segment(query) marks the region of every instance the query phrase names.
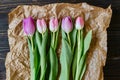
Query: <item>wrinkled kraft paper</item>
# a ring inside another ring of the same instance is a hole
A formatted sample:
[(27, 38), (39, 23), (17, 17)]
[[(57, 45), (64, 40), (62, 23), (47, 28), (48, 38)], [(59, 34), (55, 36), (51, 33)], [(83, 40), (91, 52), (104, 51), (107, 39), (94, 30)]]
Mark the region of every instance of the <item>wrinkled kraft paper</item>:
[[(111, 19), (112, 11), (110, 7), (109, 7), (106, 9), (89, 5), (86, 3), (71, 4), (67, 3), (58, 3), (54, 4), (49, 4), (44, 6), (30, 5), (23, 5), (19, 6), (13, 10), (9, 13), (9, 24), (8, 35), (10, 48), (10, 52), (8, 52), (6, 59), (5, 65), (6, 67), (6, 80), (30, 80), (30, 75), (29, 56), (29, 52), (28, 50), (26, 38), (24, 33), (22, 29), (22, 20), (27, 17), (31, 16), (35, 19), (41, 18), (45, 18), (47, 22), (51, 17), (56, 17), (59, 19), (63, 18), (65, 16), (70, 16), (74, 18), (78, 17), (76, 16), (80, 16), (84, 17), (85, 21), (85, 30), (86, 32), (92, 29), (93, 31), (92, 43), (91, 44), (89, 52), (88, 50), (87, 65), (87, 69), (84, 76), (83, 80), (103, 80), (103, 66), (105, 66), (107, 51), (107, 34), (106, 30), (109, 26), (110, 21)], [(60, 48), (58, 51), (59, 54), (60, 50)]]

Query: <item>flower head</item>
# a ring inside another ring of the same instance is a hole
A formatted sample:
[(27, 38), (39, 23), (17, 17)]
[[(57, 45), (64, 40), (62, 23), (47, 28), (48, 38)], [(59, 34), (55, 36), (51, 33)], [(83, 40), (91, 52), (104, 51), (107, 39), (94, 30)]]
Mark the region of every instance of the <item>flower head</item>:
[(51, 18), (49, 24), (50, 31), (55, 32), (57, 31), (59, 26), (58, 25), (58, 19), (56, 18)]
[(80, 30), (81, 29), (84, 27), (84, 21), (82, 17), (77, 17), (75, 25), (76, 29)]
[(73, 28), (72, 20), (70, 16), (66, 16), (68, 17), (64, 17), (62, 20), (62, 29), (67, 33), (71, 32)]
[(47, 27), (46, 23), (44, 19), (37, 19), (37, 29), (40, 33), (44, 33), (46, 31)]
[(35, 27), (33, 18), (32, 17), (28, 17), (28, 18), (23, 19), (23, 29), (26, 35), (31, 36), (33, 35), (35, 31)]

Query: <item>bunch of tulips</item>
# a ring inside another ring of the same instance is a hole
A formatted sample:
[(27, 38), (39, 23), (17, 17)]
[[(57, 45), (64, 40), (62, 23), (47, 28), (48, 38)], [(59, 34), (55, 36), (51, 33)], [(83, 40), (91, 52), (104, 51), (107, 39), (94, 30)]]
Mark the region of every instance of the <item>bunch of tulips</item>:
[[(62, 19), (62, 21), (58, 21), (58, 19), (54, 17), (49, 20), (49, 27), (48, 29), (46, 21), (42, 18), (43, 19), (37, 19), (36, 23), (35, 20), (31, 17), (25, 18), (23, 21), (23, 28), (24, 32), (27, 36), (28, 45), (30, 56), (30, 67), (31, 75), (30, 79), (33, 80), (57, 80), (59, 77), (59, 80), (70, 80), (70, 78), (73, 80), (82, 80), (84, 74), (87, 66), (86, 61), (87, 52), (89, 49), (92, 37), (92, 30), (89, 31), (85, 37), (84, 30), (84, 19), (81, 17), (77, 17), (75, 21), (70, 18), (72, 17), (68, 16)], [(58, 61), (59, 59), (57, 55), (58, 41), (61, 40), (62, 40), (61, 52), (60, 57), (60, 64), (61, 68), (60, 75), (58, 75)], [(59, 39), (62, 38), (58, 36), (61, 34), (63, 39)], [(70, 76), (71, 74), (72, 76), (72, 77)]]

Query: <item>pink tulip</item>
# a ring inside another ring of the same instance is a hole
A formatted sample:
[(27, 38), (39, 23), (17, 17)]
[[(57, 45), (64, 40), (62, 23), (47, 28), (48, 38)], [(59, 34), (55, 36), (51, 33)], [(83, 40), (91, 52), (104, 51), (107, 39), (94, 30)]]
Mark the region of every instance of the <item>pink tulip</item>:
[(84, 21), (82, 17), (77, 17), (75, 25), (76, 29), (80, 30), (81, 29), (84, 27)]
[(72, 22), (71, 17), (67, 16), (69, 17), (64, 17), (62, 20), (62, 29), (67, 33), (71, 32), (73, 28), (73, 26)]
[(26, 35), (31, 36), (34, 34), (35, 30), (34, 21), (32, 17), (28, 17), (28, 18), (23, 19), (23, 29)]
[(37, 19), (37, 29), (40, 33), (44, 33), (46, 31), (47, 27), (46, 23), (44, 19)]
[(58, 19), (56, 18), (51, 18), (49, 24), (50, 31), (55, 32), (58, 30)]

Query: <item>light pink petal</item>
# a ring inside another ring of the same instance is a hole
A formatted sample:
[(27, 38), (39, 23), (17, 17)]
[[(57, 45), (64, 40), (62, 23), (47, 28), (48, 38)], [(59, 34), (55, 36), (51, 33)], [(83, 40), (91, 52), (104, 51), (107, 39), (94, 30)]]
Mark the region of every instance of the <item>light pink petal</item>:
[(69, 16), (62, 19), (62, 29), (67, 33), (71, 32), (73, 28), (72, 21), (70, 17)]
[(75, 25), (76, 29), (80, 30), (81, 29), (84, 27), (84, 21), (82, 17), (78, 17), (76, 20), (76, 21)]
[(49, 24), (50, 31), (55, 32), (58, 30), (58, 19), (56, 18), (51, 18)]
[(43, 19), (38, 19), (37, 22), (37, 28), (40, 33), (44, 33), (45, 32), (47, 27), (46, 24), (45, 20)]

